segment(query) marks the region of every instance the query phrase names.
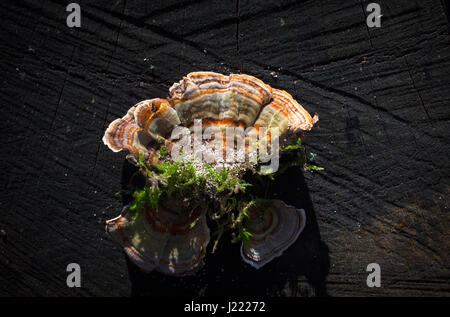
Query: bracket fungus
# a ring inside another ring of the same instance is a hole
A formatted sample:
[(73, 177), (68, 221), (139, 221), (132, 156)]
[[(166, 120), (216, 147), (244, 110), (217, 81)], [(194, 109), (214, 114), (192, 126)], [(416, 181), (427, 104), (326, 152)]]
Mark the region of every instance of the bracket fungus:
[(206, 221), (205, 213), (195, 214), (181, 213), (166, 207), (159, 208), (158, 213), (146, 208), (142, 217), (133, 218), (127, 205), (119, 217), (107, 221), (106, 230), (111, 237), (121, 245), (128, 256), (141, 270), (149, 272), (155, 269), (163, 273), (180, 276), (192, 274), (203, 265), (203, 261), (210, 238), (210, 233)]
[(283, 253), (286, 249), (294, 243), (305, 227), (306, 219), (305, 210), (286, 205), (282, 200), (274, 200), (272, 205), (265, 210), (261, 208), (254, 208), (249, 211), (249, 218), (245, 220), (247, 229), (252, 235), (248, 242), (241, 245), (241, 256), (245, 262), (258, 269)]
[[(157, 270), (170, 275), (186, 275), (195, 273), (202, 266), (210, 236), (207, 220), (216, 224), (216, 243), (225, 230), (238, 230), (236, 240), (242, 240), (241, 253), (243, 260), (258, 269), (277, 257), (295, 241), (305, 226), (305, 213), (278, 200), (273, 200), (273, 206), (267, 210), (251, 208), (247, 211), (243, 206), (260, 194), (247, 194), (244, 187), (254, 185), (243, 181), (244, 174), (249, 171), (261, 175), (273, 173), (277, 168), (263, 170), (264, 154), (277, 154), (303, 138), (303, 131), (310, 131), (318, 120), (318, 115), (311, 116), (289, 93), (271, 87), (255, 77), (243, 74), (232, 74), (228, 76), (211, 72), (195, 72), (189, 74), (169, 89), (169, 97), (145, 100), (130, 108), (124, 117), (112, 121), (106, 131), (102, 141), (113, 151), (128, 150), (127, 159), (140, 168), (146, 179), (146, 190), (134, 195), (134, 205), (125, 207), (121, 215), (107, 222), (106, 230), (123, 248), (132, 261), (145, 271)], [(260, 172), (255, 171), (257, 166), (261, 167)], [(230, 159), (229, 152), (236, 154)]]

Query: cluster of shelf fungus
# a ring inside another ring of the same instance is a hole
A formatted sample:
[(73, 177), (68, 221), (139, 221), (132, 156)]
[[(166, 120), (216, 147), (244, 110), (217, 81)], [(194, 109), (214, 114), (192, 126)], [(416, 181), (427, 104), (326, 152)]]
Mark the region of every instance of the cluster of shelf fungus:
[[(149, 170), (160, 163), (159, 151), (161, 147), (167, 148), (169, 152), (176, 146), (180, 139), (172, 139), (172, 132), (177, 127), (184, 127), (193, 133), (195, 120), (202, 119), (202, 130), (213, 127), (216, 134), (223, 134), (227, 127), (239, 127), (259, 134), (263, 127), (267, 129), (269, 138), (271, 129), (277, 128), (281, 147), (293, 144), (315, 125), (318, 120), (317, 114), (313, 117), (287, 92), (273, 88), (256, 78), (245, 74), (232, 74), (228, 76), (211, 72), (195, 72), (189, 74), (169, 89), (169, 97), (142, 101), (129, 109), (126, 115), (112, 122), (107, 129), (102, 141), (114, 152), (128, 150), (127, 159), (140, 168), (144, 163)], [(166, 274), (181, 276), (193, 274), (203, 266), (207, 248), (211, 240), (206, 205), (201, 205), (189, 211), (179, 210), (183, 202), (168, 200), (162, 202), (157, 211), (148, 206), (138, 217), (134, 217), (129, 206), (125, 206), (120, 216), (106, 222), (106, 230), (112, 238), (120, 244), (130, 259), (141, 269), (147, 272), (155, 270)], [(241, 245), (241, 257), (245, 262), (258, 269), (280, 255), (295, 242), (304, 228), (306, 218), (304, 210), (290, 206), (279, 200), (273, 200), (272, 207), (267, 209), (249, 208), (248, 217), (242, 221), (250, 235), (250, 239)], [(236, 166), (244, 172), (260, 163), (243, 162)], [(211, 165), (219, 169), (226, 167), (213, 160)], [(224, 141), (225, 147), (234, 147), (236, 143)], [(249, 142), (245, 142), (246, 149), (252, 146)], [(205, 144), (211, 141), (203, 140)]]

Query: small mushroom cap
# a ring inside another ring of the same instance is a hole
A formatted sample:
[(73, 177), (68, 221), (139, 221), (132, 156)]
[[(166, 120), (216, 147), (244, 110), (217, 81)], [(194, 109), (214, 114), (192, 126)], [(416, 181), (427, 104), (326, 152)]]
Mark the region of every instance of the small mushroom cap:
[(247, 230), (254, 236), (250, 238), (248, 243), (242, 243), (241, 248), (241, 255), (243, 260), (255, 268), (258, 269), (278, 257), (290, 246), (295, 242), (305, 227), (306, 219), (305, 210), (286, 205), (282, 200), (273, 200), (273, 207), (266, 210), (256, 209), (252, 209), (248, 212), (250, 217), (244, 224)]
[(147, 209), (134, 221), (128, 205), (119, 217), (106, 221), (106, 231), (111, 237), (122, 246), (128, 257), (142, 270), (148, 272), (156, 270), (169, 275), (183, 276), (193, 274), (203, 266), (203, 261), (210, 238), (209, 230), (207, 226), (205, 212), (188, 215), (184, 213), (179, 213), (170, 209), (162, 207), (157, 211)]

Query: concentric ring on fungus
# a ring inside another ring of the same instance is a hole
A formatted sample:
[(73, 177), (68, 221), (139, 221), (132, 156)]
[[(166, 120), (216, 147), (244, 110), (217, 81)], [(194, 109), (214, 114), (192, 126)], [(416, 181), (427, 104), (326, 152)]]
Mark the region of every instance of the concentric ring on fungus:
[(244, 128), (252, 128), (257, 134), (260, 128), (278, 128), (281, 142), (291, 135), (301, 136), (302, 131), (309, 131), (319, 119), (317, 114), (313, 117), (286, 91), (274, 89), (255, 77), (243, 74), (232, 74), (228, 76), (211, 72), (195, 72), (189, 74), (178, 83), (173, 84), (169, 91), (170, 96), (165, 99), (158, 98), (143, 101), (133, 106), (123, 118), (117, 119), (110, 124), (103, 138), (103, 142), (113, 151), (117, 152), (125, 149), (129, 151), (128, 159), (136, 165), (141, 151), (144, 155), (144, 159), (147, 164), (152, 165), (157, 161), (155, 156), (160, 146), (165, 146), (170, 150), (177, 141), (171, 140), (170, 133), (175, 126), (183, 126), (191, 129), (195, 119), (203, 119), (203, 130), (210, 125), (222, 128), (240, 126)]
[[(142, 101), (130, 108), (125, 116), (113, 121), (106, 130), (103, 141), (113, 152), (128, 150), (127, 159), (138, 166), (142, 153), (144, 163), (150, 167), (159, 161), (157, 153), (163, 145), (170, 151), (180, 141), (171, 139), (171, 134), (175, 127), (184, 126), (192, 132), (196, 119), (202, 119), (203, 130), (209, 127), (216, 127), (220, 135), (226, 127), (239, 127), (260, 134), (263, 127), (269, 130), (268, 139), (272, 128), (278, 128), (280, 144), (288, 144), (302, 136), (303, 131), (309, 131), (318, 122), (318, 115), (311, 116), (288, 92), (271, 87), (255, 77), (243, 74), (232, 74), (228, 76), (212, 72), (192, 72), (170, 87), (167, 99), (158, 98)], [(170, 216), (168, 210), (163, 211), (160, 217), (168, 217), (163, 230), (156, 230), (148, 216), (132, 220), (126, 207), (121, 216), (107, 222), (107, 232), (120, 243), (131, 260), (144, 270), (149, 271), (156, 269), (167, 274), (182, 275), (191, 274), (202, 266), (206, 247), (210, 239), (204, 210), (192, 218), (185, 218), (180, 222), (186, 224), (196, 220), (196, 226), (181, 232), (173, 232), (168, 228), (181, 221)], [(276, 200), (271, 215), (279, 222), (262, 240), (253, 239), (249, 246), (242, 246), (241, 253), (244, 260), (257, 269), (279, 255), (296, 240), (305, 225), (305, 213)], [(245, 135), (246, 147), (250, 143)], [(290, 230), (279, 230), (286, 227)], [(270, 245), (262, 242), (269, 241)], [(229, 145), (224, 141), (225, 147)]]

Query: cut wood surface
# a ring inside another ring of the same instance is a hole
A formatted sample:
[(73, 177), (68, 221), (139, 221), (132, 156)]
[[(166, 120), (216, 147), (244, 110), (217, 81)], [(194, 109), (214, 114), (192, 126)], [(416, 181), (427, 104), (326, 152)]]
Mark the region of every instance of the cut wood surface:
[[(215, 1), (207, 0), (149, 1), (81, 1), (81, 28), (66, 27), (66, 1), (11, 0), (0, 2), (1, 135), (0, 296), (85, 296), (209, 294), (233, 295), (238, 293), (289, 296), (329, 295), (334, 296), (450, 296), (449, 142), (450, 94), (450, 29), (444, 1), (379, 1), (382, 16), (380, 28), (369, 28), (366, 23), (368, 1)], [(116, 196), (132, 167), (124, 163), (125, 153), (113, 153), (100, 141), (108, 124), (140, 100), (167, 96), (169, 87), (189, 72), (201, 70), (254, 75), (274, 87), (288, 91), (311, 113), (320, 113), (319, 127), (306, 135), (305, 145), (315, 158), (313, 163), (326, 169), (317, 173), (292, 170), (274, 183), (270, 194), (307, 211), (307, 224), (297, 243), (280, 257), (257, 272), (240, 259), (238, 246), (223, 242), (217, 254), (207, 256), (205, 268), (195, 276), (176, 280), (156, 273), (144, 276), (128, 263), (122, 251), (105, 233), (105, 221), (119, 215), (123, 202)], [(81, 288), (69, 288), (66, 284), (68, 263), (79, 263), (81, 268)], [(368, 263), (379, 263), (381, 270), (381, 287), (367, 287)]]

